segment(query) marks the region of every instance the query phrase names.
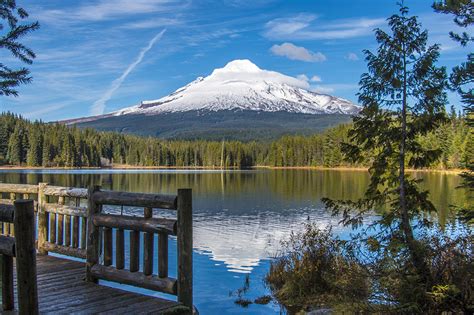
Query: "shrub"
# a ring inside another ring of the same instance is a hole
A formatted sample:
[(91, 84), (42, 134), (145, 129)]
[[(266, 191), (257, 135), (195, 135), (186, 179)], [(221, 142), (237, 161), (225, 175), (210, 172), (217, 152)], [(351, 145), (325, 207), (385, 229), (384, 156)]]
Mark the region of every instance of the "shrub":
[(316, 225), (307, 223), (302, 232), (292, 234), (289, 240), (282, 243), (284, 251), (271, 264), (270, 270), (266, 276), (265, 281), (276, 300), (286, 308), (291, 314), (313, 307), (349, 308), (353, 311), (364, 305), (369, 296), (369, 279), (363, 265), (354, 257), (344, 241), (332, 236), (331, 229), (319, 230)]

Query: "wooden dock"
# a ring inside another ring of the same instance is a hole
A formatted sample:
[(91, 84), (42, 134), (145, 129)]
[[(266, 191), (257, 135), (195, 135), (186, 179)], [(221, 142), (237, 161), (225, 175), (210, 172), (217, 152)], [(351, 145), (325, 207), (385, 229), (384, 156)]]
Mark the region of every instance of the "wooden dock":
[[(52, 256), (37, 256), (37, 275), (39, 311), (42, 314), (74, 313), (89, 314), (180, 314), (180, 303), (155, 297), (147, 296), (101, 285), (85, 281), (85, 263)], [(18, 305), (17, 295), (15, 294), (15, 304)], [(16, 276), (14, 279), (16, 293)]]
[[(133, 193), (101, 190), (99, 186), (91, 186), (87, 189), (82, 188), (51, 186), (45, 183), (34, 185), (0, 184), (0, 225), (0, 259), (2, 263), (2, 309), (6, 312), (17, 312), (21, 314), (57, 313), (95, 314), (99, 313), (128, 314), (187, 314), (198, 313), (193, 304), (192, 233), (192, 193), (190, 189), (179, 189), (175, 195)], [(100, 280), (124, 284), (177, 296), (177, 301), (163, 299), (101, 285)], [(168, 236), (175, 236), (177, 240), (177, 279), (168, 275), (169, 263)], [(168, 210), (176, 213), (176, 218), (153, 217), (153, 212), (155, 208)], [(143, 215), (130, 215), (123, 212), (124, 207), (143, 208)], [(112, 214), (103, 210), (108, 207), (118, 207), (122, 209), (121, 214)], [(49, 253), (59, 254), (61, 258), (49, 255)], [(128, 243), (124, 234), (128, 233)], [(155, 235), (159, 239), (155, 245)]]

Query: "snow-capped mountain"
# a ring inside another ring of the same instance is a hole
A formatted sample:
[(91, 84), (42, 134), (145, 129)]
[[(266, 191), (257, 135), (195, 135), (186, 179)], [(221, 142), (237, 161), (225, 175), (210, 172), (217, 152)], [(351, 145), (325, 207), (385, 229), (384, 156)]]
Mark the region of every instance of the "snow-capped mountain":
[(344, 99), (308, 91), (308, 83), (299, 79), (276, 72), (261, 69), (249, 60), (235, 60), (228, 63), (225, 67), (216, 69), (208, 77), (200, 77), (187, 85), (164, 97), (156, 100), (144, 101), (139, 105), (123, 109), (111, 114), (114, 115), (139, 114), (151, 114), (181, 112), (207, 110), (211, 111), (230, 110), (246, 110), (270, 112), (283, 111), (293, 113), (316, 114), (354, 114), (358, 112), (359, 108), (349, 101)]
[(69, 120), (62, 123), (101, 130), (155, 136), (163, 138), (198, 139), (222, 140), (220, 139), (253, 140), (275, 139), (286, 134), (313, 134), (340, 123), (350, 122), (352, 114), (359, 112), (359, 107), (344, 99), (309, 91), (309, 83), (274, 71), (263, 70), (248, 60), (234, 60), (222, 68), (216, 69), (207, 77), (200, 77), (187, 85), (164, 97), (156, 100), (142, 101), (141, 104), (103, 115)]

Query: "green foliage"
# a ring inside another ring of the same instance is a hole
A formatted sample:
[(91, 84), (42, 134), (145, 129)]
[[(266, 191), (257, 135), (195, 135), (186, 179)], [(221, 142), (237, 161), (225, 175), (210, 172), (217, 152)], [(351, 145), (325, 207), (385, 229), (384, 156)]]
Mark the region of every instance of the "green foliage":
[[(473, 87), (474, 79), (474, 53), (469, 53), (466, 61), (455, 67), (454, 67), (450, 76), (450, 81), (453, 89), (457, 90), (462, 100), (467, 117), (466, 121), (470, 129), (468, 132), (467, 153), (465, 157), (465, 163), (467, 170), (461, 175), (464, 180), (463, 186), (467, 188), (472, 193), (474, 190), (474, 161), (471, 157), (474, 143), (473, 139), (474, 135), (474, 91)], [(444, 0), (435, 2), (432, 7), (438, 12), (453, 15), (455, 24), (460, 27), (467, 28), (474, 24), (474, 3), (470, 0)], [(459, 42), (462, 46), (466, 46), (474, 41), (474, 37), (465, 31), (461, 34), (450, 32), (450, 36), (454, 41)], [(474, 223), (474, 203), (470, 203), (460, 211), (461, 217), (467, 222)]]
[(415, 314), (439, 314), (443, 312), (450, 312), (456, 314), (470, 314), (474, 309), (474, 236), (468, 229), (464, 230), (459, 225), (457, 235), (449, 236), (444, 231), (432, 230), (429, 234), (425, 228), (418, 241), (418, 249), (423, 252), (427, 262), (428, 272), (432, 280), (429, 285), (422, 280), (412, 261), (411, 256), (404, 246), (402, 238), (395, 239), (389, 234), (372, 232), (371, 236), (365, 236), (362, 243), (359, 238), (344, 242), (332, 235), (331, 229), (319, 230), (316, 224), (307, 223), (303, 231), (291, 235), (289, 239), (283, 242), (283, 249), (272, 263), (265, 279), (274, 299), (288, 310), (291, 315), (313, 309), (330, 309), (336, 313)]
[[(35, 56), (34, 52), (29, 48), (18, 41), (29, 33), (39, 28), (39, 23), (37, 22), (22, 24), (20, 22), (28, 17), (28, 13), (22, 8), (17, 7), (16, 0), (0, 0), (0, 31), (4, 31), (0, 36), (0, 47), (9, 51), (14, 57), (27, 64), (31, 64)], [(0, 95), (10, 95), (17, 96), (18, 92), (15, 88), (22, 84), (31, 82), (30, 72), (27, 68), (13, 69), (0, 62)]]
[[(351, 128), (352, 124), (343, 124), (311, 136), (286, 136), (271, 142), (258, 142), (186, 140), (166, 140), (155, 138), (126, 135), (110, 132), (100, 132), (89, 129), (69, 128), (60, 124), (47, 124), (40, 122), (33, 123), (11, 114), (2, 114), (0, 118), (0, 164), (52, 167), (102, 167), (112, 165), (189, 167), (224, 167), (244, 168), (255, 166), (296, 167), (318, 167), (359, 166), (364, 167), (370, 164), (371, 152), (365, 152), (361, 162), (351, 163), (344, 160), (343, 143), (348, 141), (348, 132)], [(457, 117), (420, 139), (422, 147), (432, 150), (440, 150), (446, 158), (444, 163), (433, 163), (432, 168), (462, 168), (474, 155), (468, 143), (469, 139), (464, 117)], [(439, 133), (447, 134), (446, 138), (438, 137)]]
[[(427, 32), (422, 30), (417, 18), (408, 16), (408, 9), (402, 4), (398, 15), (391, 16), (388, 20), (390, 33), (378, 29), (374, 32), (379, 46), (376, 53), (365, 50), (368, 72), (361, 76), (359, 100), (363, 107), (359, 116), (354, 118), (354, 128), (349, 131), (350, 143), (345, 144), (344, 150), (348, 158), (355, 162), (362, 162), (365, 152), (371, 152), (372, 160), (369, 167), (370, 183), (364, 197), (356, 201), (336, 201), (325, 198), (324, 203), (337, 215), (342, 215), (342, 224), (358, 227), (363, 226), (363, 218), (375, 209), (385, 209), (376, 220), (353, 238), (354, 245), (372, 254), (367, 260), (371, 261), (371, 279), (375, 281), (375, 291), (380, 301), (379, 305), (392, 304), (387, 306), (389, 310), (407, 313), (430, 312), (444, 308), (433, 299), (433, 288), (442, 285), (459, 285), (453, 278), (439, 281), (435, 264), (436, 250), (430, 242), (435, 242), (436, 238), (428, 240), (417, 238), (413, 232), (415, 224), (419, 230), (430, 226), (430, 222), (422, 217), (425, 212), (437, 211), (428, 198), (430, 192), (420, 190), (416, 179), (410, 178), (405, 172), (406, 167), (417, 168), (427, 167), (440, 160), (444, 168), (448, 166), (451, 152), (450, 147), (455, 138), (448, 128), (457, 128), (457, 121), (453, 119), (450, 127), (445, 113), (447, 78), (444, 68), (435, 66), (440, 52), (437, 45), (427, 46)], [(438, 146), (423, 145), (425, 140), (434, 137), (438, 140)], [(469, 298), (464, 297), (463, 302), (469, 303)], [(449, 260), (449, 268), (454, 268)]]
[(337, 310), (349, 310), (353, 313), (366, 308), (370, 294), (370, 283), (367, 272), (364, 267), (354, 255), (352, 251), (345, 242), (333, 237), (330, 229), (321, 230), (314, 224), (307, 223), (301, 232), (293, 233), (287, 241), (282, 242), (283, 249), (279, 256), (271, 262), (271, 267), (265, 278), (265, 282), (278, 302), (284, 306), (292, 314), (312, 308), (331, 308)]

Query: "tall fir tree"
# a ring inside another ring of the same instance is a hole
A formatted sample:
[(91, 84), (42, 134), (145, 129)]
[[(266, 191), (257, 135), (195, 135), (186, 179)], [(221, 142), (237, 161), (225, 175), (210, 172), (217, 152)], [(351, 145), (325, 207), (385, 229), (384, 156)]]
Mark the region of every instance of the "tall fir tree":
[[(18, 7), (15, 0), (0, 0), (0, 33), (2, 30), (4, 34), (0, 34), (0, 48), (5, 49), (22, 62), (30, 65), (35, 57), (35, 52), (18, 41), (23, 37), (39, 28), (39, 22), (27, 23), (19, 23), (28, 17), (28, 13), (22, 8)], [(0, 62), (0, 95), (10, 95), (17, 96), (18, 93), (16, 89), (19, 85), (31, 82), (30, 71), (26, 68), (13, 69)]]
[(374, 209), (388, 209), (371, 225), (381, 232), (372, 237), (368, 247), (380, 252), (381, 257), (391, 258), (395, 255), (402, 255), (405, 251), (408, 256), (407, 272), (413, 280), (412, 294), (404, 297), (406, 305), (424, 306), (427, 302), (432, 283), (428, 264), (421, 244), (417, 241), (413, 229), (413, 221), (426, 222), (418, 217), (425, 211), (436, 211), (433, 205), (428, 198), (428, 192), (420, 190), (415, 179), (411, 178), (406, 172), (406, 167), (419, 168), (428, 166), (438, 158), (441, 152), (435, 149), (431, 150), (426, 149), (418, 142), (419, 137), (431, 132), (447, 120), (445, 114), (447, 78), (445, 68), (435, 66), (439, 55), (439, 45), (427, 46), (428, 34), (421, 26), (416, 17), (408, 15), (408, 9), (401, 3), (399, 13), (388, 18), (389, 33), (377, 28), (375, 35), (379, 45), (376, 52), (364, 51), (369, 71), (361, 76), (360, 84), (359, 101), (363, 106), (359, 116), (354, 117), (354, 127), (349, 133), (351, 142), (344, 145), (344, 153), (353, 162), (362, 161), (363, 152), (371, 152), (373, 159), (369, 167), (370, 183), (364, 197), (356, 201), (336, 201), (324, 198), (325, 205), (332, 210), (334, 214), (343, 214), (342, 222), (347, 225), (360, 226), (365, 216)]
[[(453, 87), (459, 94), (464, 104), (464, 108), (467, 118), (467, 123), (470, 128), (469, 133), (471, 133), (470, 137), (472, 138), (474, 133), (474, 90), (473, 86), (474, 82), (474, 53), (470, 52), (467, 57), (467, 60), (454, 68), (450, 76), (450, 81)], [(439, 13), (450, 14), (454, 16), (454, 23), (458, 26), (466, 29), (474, 24), (474, 4), (472, 0), (444, 0), (435, 2), (432, 7)], [(467, 158), (466, 171), (461, 174), (463, 181), (463, 187), (467, 189), (471, 201), (474, 197), (474, 159)], [(452, 31), (450, 35), (453, 40), (460, 43), (461, 46), (466, 46), (474, 41), (474, 37), (466, 31), (460, 34)], [(473, 201), (460, 211), (461, 217), (467, 222), (474, 223), (474, 201)]]

